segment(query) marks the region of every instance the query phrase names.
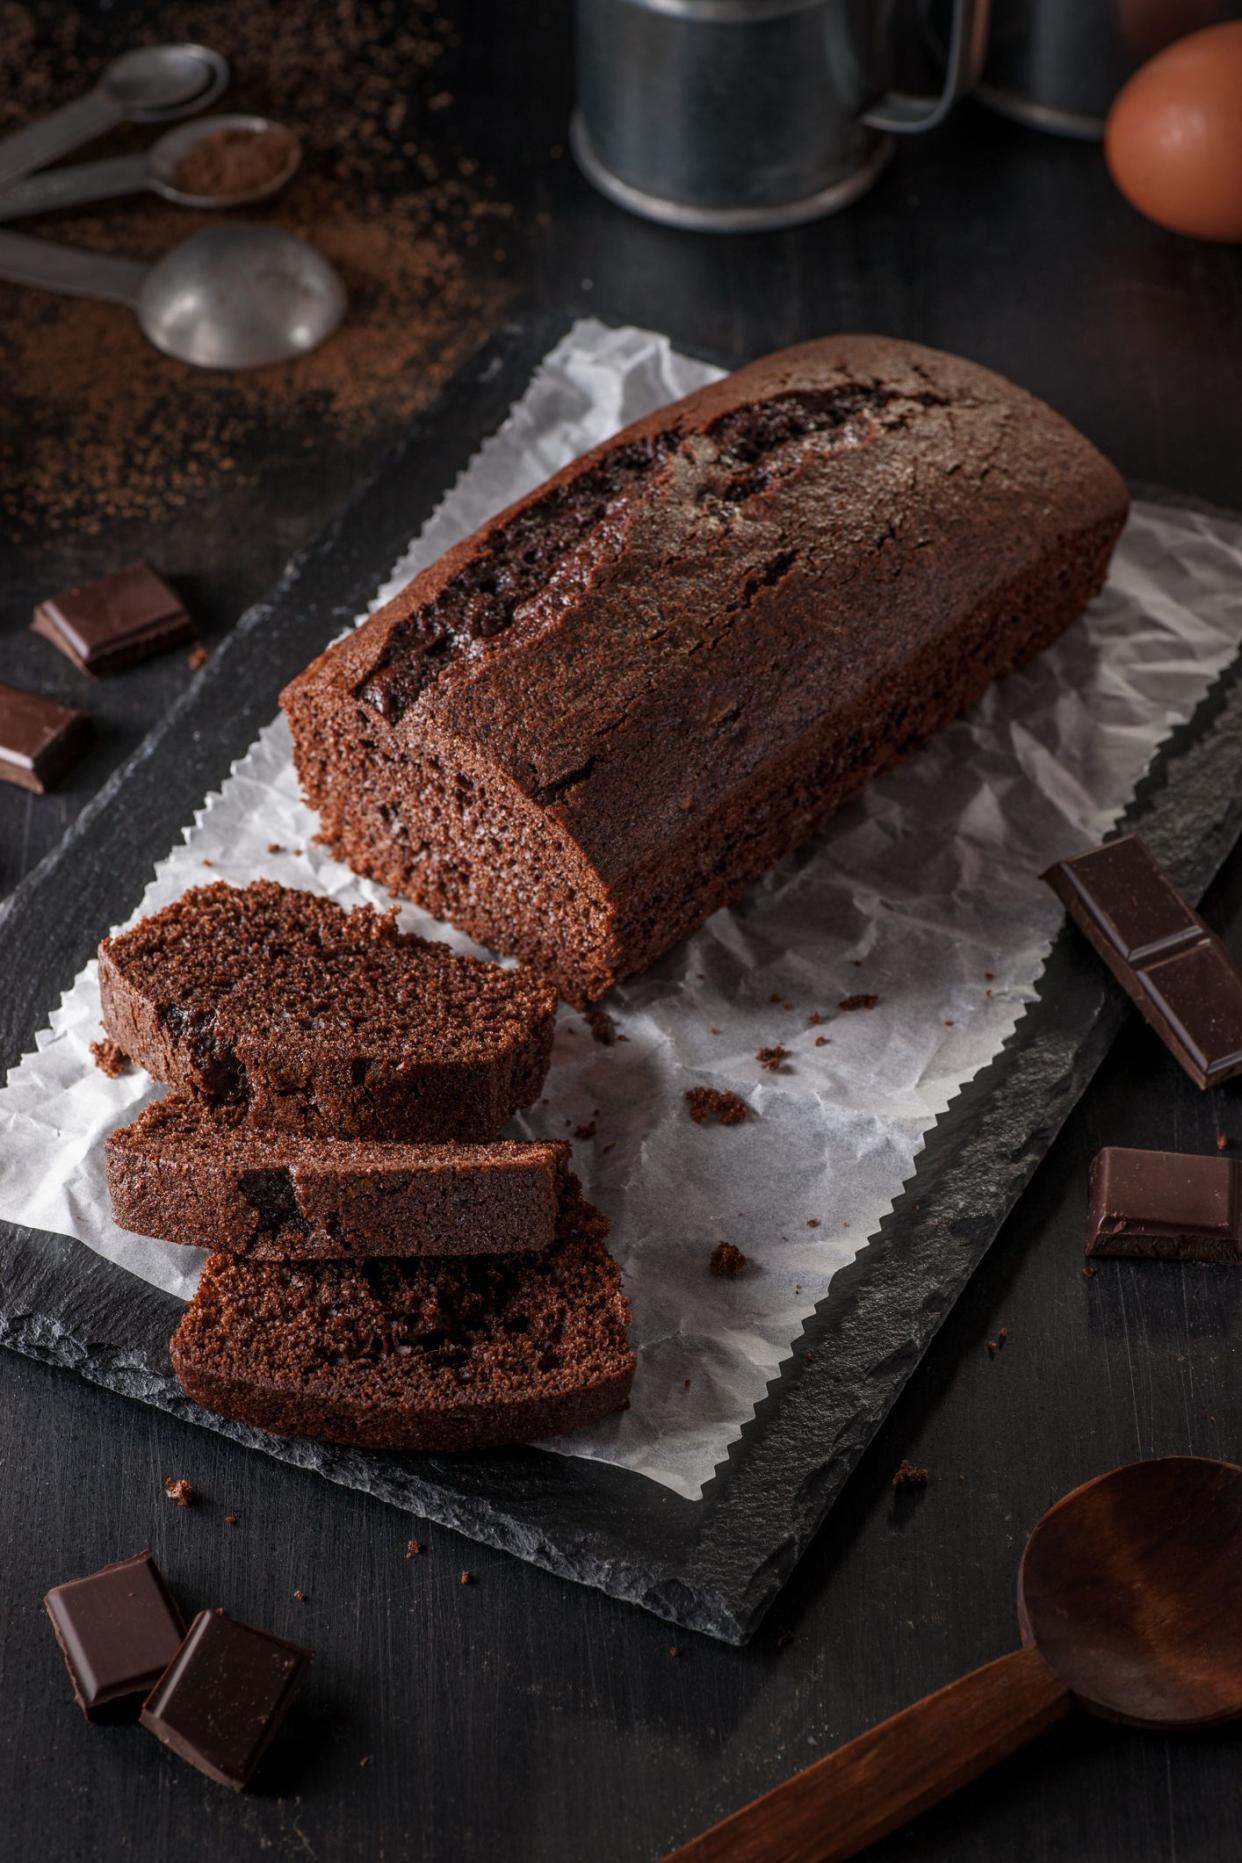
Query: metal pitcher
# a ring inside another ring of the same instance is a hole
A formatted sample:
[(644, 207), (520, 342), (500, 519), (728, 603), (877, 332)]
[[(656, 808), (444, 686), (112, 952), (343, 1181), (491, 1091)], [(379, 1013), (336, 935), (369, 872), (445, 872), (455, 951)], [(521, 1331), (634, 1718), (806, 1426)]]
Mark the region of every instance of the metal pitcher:
[(915, 96), (890, 89), (900, 19), (918, 29), (913, 0), (792, 0), (576, 0), (578, 105), (571, 127), (572, 150), (585, 176), (609, 198), (641, 216), (683, 228), (727, 232), (763, 230), (801, 223), (844, 208), (874, 182), (892, 151), (891, 136), (933, 128), (978, 77), (986, 39), (988, 0), (953, 0), (943, 83), (936, 96)]
[(1151, 57), (1186, 34), (1242, 14), (1237, 0), (1069, 0), (994, 0), (986, 62), (978, 92), (979, 99), (991, 108), (1030, 127), (1083, 139), (1102, 138), (1111, 102), (1130, 76)]

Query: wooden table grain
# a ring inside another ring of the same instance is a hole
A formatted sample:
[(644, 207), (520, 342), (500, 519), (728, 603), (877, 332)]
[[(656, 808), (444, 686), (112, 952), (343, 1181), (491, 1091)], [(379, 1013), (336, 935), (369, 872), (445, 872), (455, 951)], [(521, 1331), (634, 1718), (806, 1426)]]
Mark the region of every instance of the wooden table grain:
[[(1186, 1452), (1237, 1458), (1242, 1450), (1242, 1279), (1223, 1269), (1109, 1262), (1082, 1276), (1087, 1162), (1100, 1142), (1210, 1149), (1221, 1131), (1242, 1147), (1240, 1089), (1200, 1096), (1141, 1027), (1131, 1023), (764, 1628), (745, 1651), (712, 1644), (303, 1474), (13, 1355), (0, 1355), (0, 1853), (21, 1863), (191, 1863), (215, 1857), (646, 1863), (880, 1718), (1011, 1647), (1017, 1560), (1027, 1532), (1052, 1499), (1094, 1473), (1143, 1455)], [(743, 358), (826, 330), (876, 330), (952, 348), (1012, 375), (1078, 422), (1128, 474), (1242, 508), (1242, 264), (1236, 251), (1187, 243), (1143, 223), (1113, 194), (1096, 150), (1040, 137), (965, 108), (937, 135), (904, 146), (876, 191), (846, 216), (783, 235), (729, 240), (681, 235), (629, 219), (594, 196), (560, 154), (572, 83), (567, 4), (444, 0), (460, 31), (450, 82), (479, 149), (516, 205), (516, 283), (537, 305), (666, 329), (676, 342)], [(47, 1586), (150, 1544), (185, 1603), (222, 1606), (317, 1648), (305, 1701), (253, 1791), (234, 1801), (135, 1730), (87, 1728), (73, 1705), (40, 1601)], [(1237, 1735), (1143, 1736), (1081, 1720), (1065, 1727), (875, 1852), (877, 1858), (1020, 1863), (1219, 1863), (1240, 1853), (1242, 1769)], [(214, 640), (342, 500), (371, 461), (366, 444), (317, 462), (294, 489), (196, 511), (189, 594)], [(65, 790), (45, 799), (0, 790), (0, 889), (32, 869), (112, 767), (134, 748), (188, 675), (179, 654), (99, 686), (97, 747)], [(0, 626), (3, 678), (69, 690), (72, 680), (24, 630), (32, 600), (104, 564), (108, 540), (23, 534), (5, 546)], [(1242, 956), (1242, 864), (1234, 858), (1204, 911)], [(930, 1470), (925, 1491), (897, 1496), (890, 1477), (904, 1457)], [(160, 1486), (168, 1474), (191, 1479), (195, 1505), (170, 1506)], [(5, 316), (35, 315), (33, 300), (4, 293)], [(140, 543), (158, 563), (166, 536), (156, 525)], [(168, 9), (124, 8), (129, 24)]]

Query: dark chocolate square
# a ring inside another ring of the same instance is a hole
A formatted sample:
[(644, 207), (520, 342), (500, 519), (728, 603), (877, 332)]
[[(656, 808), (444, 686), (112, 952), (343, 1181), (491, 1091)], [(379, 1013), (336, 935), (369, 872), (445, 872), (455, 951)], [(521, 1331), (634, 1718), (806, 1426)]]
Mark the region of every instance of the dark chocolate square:
[(51, 787), (84, 749), (90, 730), (89, 715), (39, 694), (0, 684), (0, 779), (41, 794)]
[(140, 1723), (177, 1754), (212, 1779), (238, 1792), (244, 1787), (283, 1720), (313, 1652), (232, 1618), (219, 1609), (200, 1612), (195, 1618), (176, 1657), (152, 1691), (141, 1711)]
[(1164, 958), (1138, 973), (1138, 983), (1208, 1082), (1227, 1077), (1242, 1067), (1242, 980), (1225, 951), (1215, 941), (1205, 939), (1191, 948)]
[(44, 1603), (63, 1654), (78, 1704), (90, 1719), (105, 1705), (133, 1696), (133, 1711), (179, 1650), (183, 1635), (183, 1621), (149, 1552), (143, 1551), (86, 1577), (57, 1586), (46, 1594)]
[(1063, 871), (1083, 904), (1114, 950), (1134, 966), (1161, 952), (1202, 935), (1199, 921), (1175, 890), (1140, 838), (1127, 836), (1063, 863)]
[(1242, 1261), (1242, 1204), (1239, 1162), (1219, 1154), (1193, 1155), (1106, 1146), (1091, 1163), (1091, 1205), (1087, 1251), (1091, 1255), (1138, 1256), (1213, 1262)]
[(36, 608), (32, 629), (62, 651), (81, 671), (96, 675), (107, 675), (195, 638), (195, 630), (178, 596), (148, 564), (140, 562), (125, 567), (100, 580), (46, 600)]

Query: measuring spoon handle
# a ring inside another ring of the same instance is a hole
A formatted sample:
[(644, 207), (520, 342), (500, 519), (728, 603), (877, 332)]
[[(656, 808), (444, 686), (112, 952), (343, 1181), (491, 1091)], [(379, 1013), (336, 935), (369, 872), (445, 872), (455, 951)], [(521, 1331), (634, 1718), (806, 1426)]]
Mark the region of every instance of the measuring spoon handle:
[(95, 253), (7, 231), (0, 231), (0, 279), (73, 295), (95, 297), (134, 305), (149, 267), (145, 263), (117, 256)]
[(109, 130), (124, 120), (124, 109), (100, 87), (57, 109), (41, 120), (0, 139), (0, 189), (32, 170), (40, 168)]
[(148, 183), (150, 171), (146, 155), (132, 155), (61, 167), (20, 182), (0, 193), (0, 223), (29, 215), (141, 191)]
[(676, 1851), (665, 1863), (841, 1863), (895, 1830), (1028, 1743), (1070, 1711), (1071, 1697), (1034, 1648), (1017, 1651), (970, 1673), (858, 1737)]

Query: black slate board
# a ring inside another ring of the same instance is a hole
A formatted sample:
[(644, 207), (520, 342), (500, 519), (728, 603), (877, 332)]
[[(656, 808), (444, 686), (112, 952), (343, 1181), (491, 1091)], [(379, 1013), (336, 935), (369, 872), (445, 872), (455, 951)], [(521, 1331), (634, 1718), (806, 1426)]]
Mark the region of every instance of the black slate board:
[[(1125, 998), (1069, 933), (1058, 938), (1036, 1002), (998, 1059), (966, 1088), (933, 1129), (905, 1192), (853, 1265), (840, 1272), (794, 1353), (698, 1504), (622, 1470), (525, 1449), (461, 1459), (369, 1454), (270, 1437), (199, 1411), (172, 1379), (166, 1347), (181, 1305), (70, 1240), (0, 1223), (0, 1342), (482, 1540), (727, 1642), (744, 1642), (756, 1628), (1100, 1062), (1126, 1011)], [(364, 605), (382, 575), (481, 441), (495, 429), (565, 325), (547, 317), (510, 321), (426, 414), (354, 502), (246, 616), (151, 737), (82, 814), (62, 844), (15, 894), (0, 924), (5, 990), (0, 995), (0, 1057), (15, 1062), (108, 926), (122, 919), (187, 819), (275, 712), (278, 689)], [(1205, 889), (1242, 829), (1242, 698), (1235, 664), (1161, 754), (1128, 813), (1193, 900)]]

